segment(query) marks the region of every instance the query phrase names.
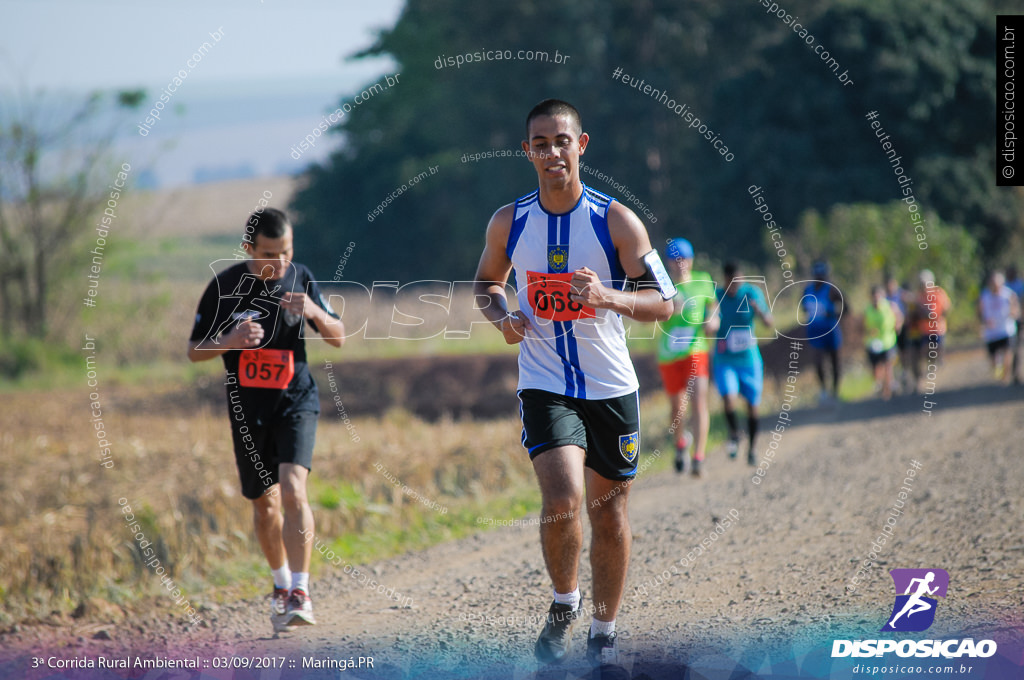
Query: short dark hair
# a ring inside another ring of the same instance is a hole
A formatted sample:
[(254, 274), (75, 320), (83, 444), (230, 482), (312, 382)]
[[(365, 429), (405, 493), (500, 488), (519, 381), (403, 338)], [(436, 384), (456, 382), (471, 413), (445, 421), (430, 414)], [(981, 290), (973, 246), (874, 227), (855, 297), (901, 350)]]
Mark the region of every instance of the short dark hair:
[(734, 261), (727, 261), (723, 267), (723, 271), (724, 275), (728, 278), (734, 278), (740, 269), (738, 263)]
[(257, 236), (262, 235), (270, 239), (276, 239), (282, 237), (292, 226), (286, 214), (281, 210), (273, 208), (268, 208), (252, 212), (246, 224), (245, 239), (251, 238), (254, 244)]
[(526, 118), (526, 134), (529, 139), (529, 127), (533, 119), (542, 116), (565, 116), (569, 118), (574, 128), (576, 135), (579, 136), (582, 132), (581, 118), (578, 110), (572, 105), (562, 100), (554, 99), (545, 99), (533, 107)]

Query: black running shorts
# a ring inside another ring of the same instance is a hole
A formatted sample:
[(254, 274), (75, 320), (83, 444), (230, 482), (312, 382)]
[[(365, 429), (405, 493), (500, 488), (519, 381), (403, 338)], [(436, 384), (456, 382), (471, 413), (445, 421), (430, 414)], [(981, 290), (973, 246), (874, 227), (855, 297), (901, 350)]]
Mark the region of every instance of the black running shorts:
[(585, 465), (606, 479), (617, 481), (632, 479), (636, 474), (640, 445), (638, 392), (619, 397), (599, 400), (581, 399), (536, 389), (523, 389), (518, 392), (523, 426), (522, 442), (532, 459), (549, 449), (569, 445), (579, 446), (586, 451)]
[(235, 457), (244, 497), (251, 500), (258, 498), (270, 487), (278, 482), (278, 464), (291, 463), (311, 469), (317, 422), (319, 413), (310, 411), (299, 411), (259, 424), (239, 421), (231, 417)]
[(994, 357), (999, 352), (1008, 350), (1011, 345), (1011, 337), (1005, 337), (996, 340), (990, 341), (986, 343), (987, 350), (990, 357)]

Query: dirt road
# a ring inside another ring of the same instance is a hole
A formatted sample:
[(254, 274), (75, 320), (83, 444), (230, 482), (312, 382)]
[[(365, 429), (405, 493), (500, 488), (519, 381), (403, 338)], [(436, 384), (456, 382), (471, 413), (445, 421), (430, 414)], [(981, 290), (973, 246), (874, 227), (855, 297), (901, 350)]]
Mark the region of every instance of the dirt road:
[[(628, 588), (619, 618), (624, 677), (741, 677), (752, 672), (768, 677), (850, 677), (853, 664), (874, 659), (830, 659), (833, 639), (877, 639), (893, 605), (894, 585), (887, 572), (894, 568), (940, 568), (950, 573), (949, 590), (928, 633), (896, 634), (896, 639), (991, 638), (999, 643), (999, 653), (970, 677), (1023, 677), (1024, 620), (1024, 499), (1023, 388), (995, 385), (980, 351), (953, 355), (939, 371), (931, 416), (923, 412), (924, 396), (910, 396), (794, 412), (774, 451), (768, 447), (779, 413), (764, 414), (759, 453), (763, 476), (720, 451), (711, 452), (703, 482), (669, 473), (640, 475), (632, 490), (633, 553)], [(70, 639), (59, 631), (7, 636), (7, 642), (29, 652), (66, 644), (65, 656), (151, 654), (191, 657), (284, 657), (285, 669), (235, 671), (235, 678), (464, 678), (589, 677), (583, 657), (584, 624), (575, 631), (576, 648), (566, 666), (537, 673), (531, 649), (551, 593), (538, 544), (536, 518), (526, 518), (517, 526), (496, 528), (459, 541), (364, 567), (341, 564), (317, 574), (313, 592), (320, 625), (277, 637), (270, 634), (263, 601), (232, 603), (204, 613), (211, 626), (186, 630), (162, 620), (136, 620), (117, 628), (112, 640)], [(315, 666), (315, 660), (373, 657), (373, 669), (332, 670)], [(888, 537), (867, 569), (853, 582), (878, 536)], [(581, 588), (590, 594), (588, 551), (584, 551)], [(173, 671), (139, 671), (135, 677), (170, 678)], [(209, 670), (204, 677), (232, 678), (230, 672)], [(38, 669), (26, 677), (66, 677)]]

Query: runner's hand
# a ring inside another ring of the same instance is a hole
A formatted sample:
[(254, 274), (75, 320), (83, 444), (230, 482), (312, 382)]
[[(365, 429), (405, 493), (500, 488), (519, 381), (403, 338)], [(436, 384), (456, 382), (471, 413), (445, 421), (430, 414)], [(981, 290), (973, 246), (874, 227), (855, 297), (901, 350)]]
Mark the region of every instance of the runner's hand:
[(236, 326), (234, 330), (222, 337), (222, 344), (231, 349), (247, 349), (259, 346), (262, 342), (264, 337), (264, 331), (261, 325), (251, 320), (246, 320)]
[(281, 307), (287, 311), (308, 319), (315, 319), (317, 305), (304, 293), (293, 293), (289, 292), (284, 294), (281, 303)]
[(499, 327), (504, 337), (507, 344), (517, 344), (523, 340), (527, 331), (532, 329), (529, 321), (521, 311), (517, 310), (510, 313), (500, 321)]
[(571, 289), (570, 300), (594, 308), (600, 308), (605, 304), (607, 288), (602, 284), (598, 274), (586, 267), (582, 267), (574, 272), (570, 282)]

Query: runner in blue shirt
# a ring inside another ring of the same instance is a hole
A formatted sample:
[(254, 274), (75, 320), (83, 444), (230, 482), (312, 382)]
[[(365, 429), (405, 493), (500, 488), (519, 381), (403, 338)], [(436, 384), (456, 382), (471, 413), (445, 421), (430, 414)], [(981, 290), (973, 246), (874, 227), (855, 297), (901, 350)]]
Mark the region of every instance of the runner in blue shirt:
[[(1015, 343), (1012, 349), (1013, 354), (1012, 369), (1012, 378), (1013, 384), (1021, 384), (1020, 362), (1021, 346), (1024, 345), (1024, 340), (1022, 340), (1022, 321), (1019, 317), (1016, 321), (1016, 326), (1017, 332), (1015, 336)], [(1022, 279), (1016, 266), (1012, 265), (1006, 269), (1006, 284), (1017, 296), (1023, 307), (1024, 305), (1024, 279)]]
[(761, 290), (747, 281), (742, 275), (737, 264), (730, 262), (724, 266), (725, 286), (716, 288), (716, 297), (719, 307), (720, 322), (713, 364), (714, 381), (724, 401), (724, 409), (729, 429), (728, 451), (730, 458), (736, 458), (739, 446), (739, 431), (735, 412), (737, 394), (741, 394), (747, 403), (749, 444), (747, 460), (750, 465), (755, 465), (754, 444), (758, 428), (757, 408), (760, 403), (763, 386), (763, 363), (754, 331), (755, 317), (759, 317), (770, 328), (773, 322), (767, 302)]
[[(838, 288), (830, 280), (830, 269), (827, 262), (819, 260), (812, 265), (812, 276), (815, 280), (806, 286), (801, 302), (807, 317), (807, 335), (808, 343), (813, 351), (815, 365), (822, 389), (820, 397), (820, 403), (838, 402), (841, 371), (839, 357), (839, 351), (842, 345), (842, 337), (839, 325), (839, 321), (844, 309), (843, 296)], [(826, 356), (831, 361), (832, 383), (831, 396), (828, 390), (824, 363)]]

